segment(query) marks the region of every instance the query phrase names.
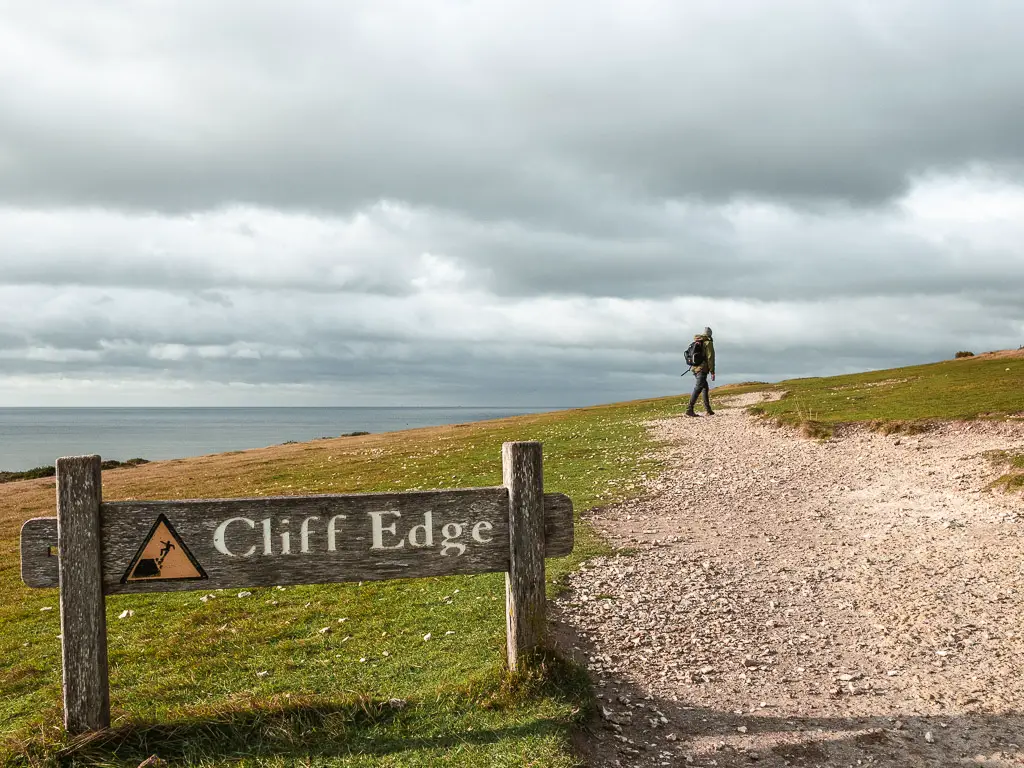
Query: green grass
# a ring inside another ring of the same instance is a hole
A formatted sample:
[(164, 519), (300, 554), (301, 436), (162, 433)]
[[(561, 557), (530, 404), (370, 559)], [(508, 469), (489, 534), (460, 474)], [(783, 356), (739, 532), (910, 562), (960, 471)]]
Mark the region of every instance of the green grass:
[(986, 456), (994, 465), (1009, 470), (993, 482), (991, 487), (1003, 489), (1008, 492), (1024, 491), (1024, 455), (1005, 450), (987, 451)]
[[(239, 590), (223, 591), (202, 603), (203, 592), (111, 597), (107, 601), (113, 729), (97, 738), (68, 739), (60, 728), (60, 644), (56, 590), (27, 590), (19, 580), (17, 546), (18, 527), (28, 517), (53, 514), (53, 478), (7, 484), (0, 491), (0, 587), (7, 598), (0, 604), (0, 763), (18, 765), (71, 764), (134, 766), (153, 753), (176, 762), (198, 765), (280, 765), (409, 766), (576, 765), (569, 732), (594, 706), (585, 673), (550, 655), (540, 659), (525, 673), (512, 679), (504, 668), (504, 584), (502, 574), (359, 584), (253, 589), (251, 597), (237, 598)], [(501, 482), (500, 445), (507, 440), (534, 439), (544, 441), (546, 490), (571, 495), (578, 511), (629, 497), (659, 468), (648, 456), (651, 445), (642, 421), (680, 412), (686, 405), (677, 397), (445, 428), (330, 440), (149, 465), (104, 473), (104, 498), (189, 498), (396, 490), (497, 485)], [(573, 556), (547, 561), (551, 591), (583, 559), (603, 551), (603, 545), (585, 526), (577, 525), (577, 546)]]
[[(197, 765), (453, 766), (576, 765), (569, 738), (572, 728), (593, 711), (592, 693), (583, 670), (548, 654), (526, 672), (511, 678), (504, 670), (504, 588), (502, 575), (253, 590), (245, 599), (232, 589), (202, 603), (203, 593), (111, 597), (107, 602), (114, 728), (98, 737), (70, 739), (60, 729), (60, 648), (56, 590), (29, 590), (20, 583), (17, 532), (24, 518), (53, 514), (53, 478), (7, 483), (0, 490), (0, 638), (0, 763), (27, 766), (57, 764), (132, 766), (154, 753), (174, 762)], [(356, 436), (178, 461), (160, 462), (104, 473), (104, 498), (191, 498), (398, 490), (496, 485), (501, 483), (500, 444), (507, 440), (537, 439), (545, 443), (545, 490), (570, 494), (578, 512), (634, 495), (660, 468), (649, 456), (652, 444), (641, 422), (683, 411), (686, 399), (676, 397), (389, 435)], [(929, 420), (999, 416), (1024, 413), (1024, 359), (978, 358), (829, 378), (738, 385), (715, 389), (714, 396), (778, 388), (788, 395), (756, 409), (765, 416), (825, 436), (839, 424), (859, 422), (886, 429), (925, 429)], [(584, 559), (605, 550), (587, 526), (577, 525), (577, 549), (571, 557), (547, 561), (551, 592)], [(1008, 455), (1009, 477), (1020, 478), (1024, 457)]]
[(996, 358), (978, 356), (959, 360), (825, 378), (793, 379), (766, 386), (754, 384), (729, 389), (730, 393), (764, 390), (778, 390), (786, 393), (780, 401), (756, 405), (752, 411), (780, 423), (800, 428), (810, 437), (829, 437), (838, 424), (867, 423), (874, 428), (888, 432), (926, 430), (930, 421), (1024, 415), (1024, 357)]

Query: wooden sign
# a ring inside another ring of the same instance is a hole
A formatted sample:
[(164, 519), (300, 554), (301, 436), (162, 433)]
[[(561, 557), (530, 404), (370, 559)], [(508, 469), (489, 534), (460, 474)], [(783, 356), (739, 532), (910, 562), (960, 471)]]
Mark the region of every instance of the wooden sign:
[[(100, 504), (101, 581), (104, 594), (323, 583), (507, 571), (509, 567), (509, 490), (504, 487), (402, 493), (175, 501), (104, 502)], [(57, 558), (50, 555), (57, 545), (57, 518), (38, 518), (27, 521), (21, 530), (22, 578), (29, 587), (58, 587)], [(545, 556), (562, 556), (572, 551), (572, 505), (567, 496), (550, 494), (543, 496), (545, 520)]]
[(522, 655), (543, 643), (545, 607), (544, 557), (568, 555), (573, 549), (573, 506), (567, 495), (543, 493), (541, 443), (505, 443), (502, 452), (505, 485), (497, 487), (417, 492), (204, 500), (102, 502), (100, 490), (100, 459), (96, 456), (62, 458), (57, 461), (58, 517), (27, 520), (21, 535), (22, 578), (29, 587), (60, 587), (66, 728), (73, 733), (109, 727), (104, 596), (111, 594), (342, 582), (494, 572), (507, 572), (508, 664), (515, 669)]

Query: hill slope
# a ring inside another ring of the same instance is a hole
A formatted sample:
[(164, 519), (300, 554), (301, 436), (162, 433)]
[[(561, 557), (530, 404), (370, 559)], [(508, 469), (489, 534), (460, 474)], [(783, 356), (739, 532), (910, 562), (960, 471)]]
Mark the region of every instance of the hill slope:
[(918, 428), (930, 420), (1002, 417), (1024, 418), (1024, 350), (1014, 350), (922, 365), (822, 378), (793, 379), (770, 385), (749, 385), (721, 388), (719, 392), (777, 391), (784, 393), (780, 400), (755, 406), (755, 411), (785, 423), (806, 426), (811, 433), (826, 435), (837, 425), (864, 422), (875, 422), (891, 431)]
[[(109, 597), (108, 616), (114, 732), (89, 743), (69, 742), (60, 734), (60, 646), (56, 590), (25, 589), (19, 577), (18, 532), (23, 519), (54, 514), (54, 480), (50, 478), (0, 484), (0, 677), (0, 763), (29, 763), (67, 754), (112, 765), (134, 766), (154, 752), (174, 761), (221, 765), (243, 758), (269, 766), (305, 758), (333, 765), (480, 765), (534, 763), (557, 766), (575, 763), (569, 743), (570, 728), (591, 699), (585, 684), (571, 668), (552, 667), (544, 678), (509, 680), (504, 676), (504, 581), (502, 575), (270, 589), (218, 592), (203, 602), (201, 593)], [(651, 443), (642, 422), (679, 409), (677, 398), (382, 435), (350, 437), (104, 471), (104, 498), (197, 498), (382, 491), (500, 485), (502, 441), (533, 439), (544, 441), (546, 490), (570, 494), (578, 510), (629, 496), (658, 465), (647, 457)], [(548, 563), (553, 583), (581, 559), (603, 547), (586, 529), (578, 530), (576, 555)]]
[[(53, 478), (0, 485), (0, 586), (7, 597), (0, 606), (0, 762), (29, 765), (62, 757), (132, 767), (154, 751), (173, 760), (221, 766), (242, 759), (262, 766), (303, 759), (327, 765), (573, 765), (570, 733), (594, 702), (580, 668), (551, 659), (546, 671), (513, 681), (503, 675), (503, 579), (490, 576), (253, 591), (246, 599), (225, 592), (201, 602), (201, 593), (110, 598), (108, 607), (115, 730), (100, 739), (70, 742), (60, 734), (58, 617), (55, 591), (26, 590), (19, 581), (17, 531), (27, 517), (53, 514)], [(651, 458), (659, 440), (643, 424), (680, 414), (686, 398), (674, 397), (468, 425), (330, 440), (105, 471), (104, 498), (195, 498), (460, 487), (500, 483), (500, 443), (505, 440), (536, 439), (544, 441), (546, 490), (570, 494), (580, 512), (648, 492), (671, 457)], [(1024, 412), (1024, 360), (1010, 354), (839, 377), (716, 389), (713, 397), (756, 389), (788, 393), (780, 401), (759, 406), (771, 418), (831, 426), (852, 422), (984, 417)], [(581, 560), (608, 549), (582, 525), (575, 557), (549, 563), (552, 582), (561, 582)]]

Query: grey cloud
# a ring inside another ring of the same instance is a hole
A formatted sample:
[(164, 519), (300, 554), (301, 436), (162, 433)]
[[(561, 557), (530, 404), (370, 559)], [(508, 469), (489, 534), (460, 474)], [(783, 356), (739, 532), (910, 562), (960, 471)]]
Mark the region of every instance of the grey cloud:
[[(869, 211), (834, 205), (815, 212), (781, 206), (738, 202), (725, 207), (690, 203), (667, 206), (630, 205), (616, 235), (532, 227), (522, 222), (491, 223), (431, 210), (398, 205), (370, 207), (347, 217), (316, 218), (248, 208), (174, 217), (72, 212), (24, 213), (18, 209), (0, 209), (0, 259), (7, 284), (85, 286), (187, 293), (196, 312), (206, 303), (225, 305), (234, 289), (301, 291), (350, 301), (353, 296), (409, 297), (438, 287), (431, 282), (441, 267), (458, 272), (456, 289), (515, 299), (537, 296), (606, 296), (627, 299), (691, 296), (776, 301), (862, 296), (959, 295), (998, 305), (1012, 305), (1024, 280), (1024, 263), (1016, 249), (1024, 228), (1012, 215), (958, 225), (921, 219), (902, 202)], [(978, 185), (986, 206), (1024, 206), (1022, 189), (988, 177), (964, 177)], [(956, 189), (946, 191), (936, 182), (941, 206), (965, 205)], [(253, 234), (238, 235), (243, 226)]]
[(480, 227), (439, 246), (456, 256), (488, 289), (503, 295), (571, 294), (638, 298), (694, 295), (780, 301), (852, 296), (961, 295), (993, 302), (1013, 302), (1024, 282), (1024, 263), (1012, 243), (1019, 235), (1016, 226), (1004, 227), (1003, 242), (996, 246), (946, 240), (941, 242), (907, 231), (907, 214), (891, 207), (869, 212), (836, 207), (828, 214), (802, 214), (783, 208), (769, 210), (775, 223), (744, 223), (742, 216), (730, 218), (720, 208), (697, 206), (681, 217), (667, 216), (621, 238), (555, 231)]
[(34, 395), (63, 376), (95, 391), (106, 382), (196, 390), (195, 398), (244, 398), (253, 388), (340, 403), (580, 404), (678, 392), (682, 349), (693, 331), (711, 324), (720, 342), (721, 381), (821, 374), (919, 362), (1024, 342), (1022, 137), (1024, 8), (996, 2), (764, 3), (656, 0), (639, 7), (616, 2), (291, 4), (238, 2), (169, 5), (158, 21), (139, 3), (78, 5), (45, 15), (29, 3), (5, 8), (0, 35), (0, 390), (13, 381)]
[[(680, 355), (694, 321), (679, 322), (672, 304), (653, 305), (649, 314), (621, 316), (593, 301), (585, 311), (551, 306), (547, 321), (516, 327), (517, 317), (533, 316), (529, 308), (512, 309), (505, 335), (483, 326), (480, 340), (457, 334), (445, 324), (459, 321), (437, 306), (401, 307), (394, 320), (382, 313), (353, 325), (353, 316), (325, 314), (323, 305), (302, 294), (274, 294), (281, 313), (292, 317), (295, 328), (277, 328), (276, 317), (259, 311), (271, 294), (240, 292), (231, 295), (230, 309), (222, 315), (203, 317), (178, 316), (174, 297), (149, 296), (151, 317), (138, 323), (124, 301), (97, 326), (98, 314), (83, 314), (81, 326), (65, 330), (59, 323), (6, 337), (0, 353), (6, 376), (64, 377), (103, 381), (182, 379), (196, 383), (274, 387), (301, 385), (332, 393), (346, 404), (378, 402), (383, 392), (398, 396), (407, 404), (575, 404), (673, 393), (687, 387)], [(715, 325), (722, 383), (751, 378), (768, 379), (898, 365), (950, 357), (956, 349), (985, 344), (1010, 346), (1024, 330), (1019, 314), (982, 314), (969, 302), (900, 297), (824, 305), (788, 305), (758, 308), (735, 303), (710, 310), (702, 319)], [(560, 317), (585, 324), (573, 333), (559, 327)], [(418, 333), (406, 323), (411, 320), (426, 324), (425, 333)], [(218, 331), (203, 337), (201, 330), (210, 325)]]
[[(40, 375), (59, 373), (68, 378), (81, 377), (101, 381), (115, 376), (120, 382), (143, 376), (151, 381), (182, 379), (203, 385), (220, 384), (229, 387), (237, 381), (250, 386), (281, 386), (299, 383), (318, 391), (322, 404), (394, 404), (417, 405), (445, 404), (573, 406), (685, 392), (692, 386), (692, 378), (679, 376), (683, 368), (678, 356), (664, 355), (643, 360), (615, 354), (593, 354), (575, 359), (568, 355), (519, 353), (513, 360), (494, 348), (485, 350), (433, 345), (421, 348), (421, 354), (404, 361), (383, 358), (343, 359), (327, 356), (291, 361), (285, 367), (266, 360), (189, 361), (172, 367), (149, 359), (107, 360), (100, 364), (86, 362), (58, 363), (31, 362), (14, 368), (11, 372)], [(876, 348), (853, 351), (834, 346), (773, 350), (722, 343), (719, 384), (750, 379), (773, 380), (784, 377), (823, 375), (935, 360), (935, 352), (895, 347), (880, 354)], [(229, 396), (222, 404), (245, 404), (245, 400), (232, 401)], [(941, 349), (941, 356), (951, 357), (949, 350)], [(239, 388), (238, 397), (245, 398), (245, 389)]]
[(98, 205), (132, 209), (201, 210), (237, 202), (313, 210), (350, 211), (384, 198), (487, 217), (594, 226), (594, 198), (615, 201), (751, 196), (812, 202), (826, 197), (873, 204), (900, 195), (914, 175), (984, 163), (1016, 170), (1024, 158), (1024, 79), (1019, 77), (1024, 8), (991, 0), (965, 5), (954, 0), (826, 4), (795, 0), (770, 6), (750, 0), (726, 5), (703, 1), (651, 3), (644, 13), (618, 3), (492, 4), (487, 11), (469, 4), (376, 3), (371, 6), (250, 3), (174, 6), (156, 22), (139, 6), (80, 7), (55, 17), (24, 5), (7, 14), (5, 51), (0, 56), (0, 199), (20, 205)]
[(420, 255), (416, 242), (403, 232), (396, 207), (383, 204), (364, 209), (347, 218), (317, 218), (302, 214), (287, 215), (267, 209), (225, 209), (183, 216), (127, 215), (116, 212), (88, 209), (33, 210), (21, 208), (0, 208), (0, 263), (6, 285), (48, 285), (169, 290), (192, 294), (197, 301), (223, 302), (223, 289), (247, 288), (362, 293), (399, 297), (412, 291), (409, 280), (418, 274)]

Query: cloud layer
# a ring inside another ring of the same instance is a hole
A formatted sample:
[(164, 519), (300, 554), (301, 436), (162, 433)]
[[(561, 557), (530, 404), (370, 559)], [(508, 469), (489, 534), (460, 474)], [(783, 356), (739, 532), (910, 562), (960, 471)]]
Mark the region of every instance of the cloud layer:
[(1024, 9), (998, 2), (759, 3), (749, 2), (532, 3), (273, 3), (83, 4), (47, 14), (20, 3), (4, 10), (0, 36), (0, 401), (10, 404), (274, 403), (564, 405), (669, 393), (680, 388), (681, 350), (699, 327), (714, 326), (724, 380), (830, 373), (947, 357), (958, 350), (1024, 345), (1024, 188), (1023, 183)]

